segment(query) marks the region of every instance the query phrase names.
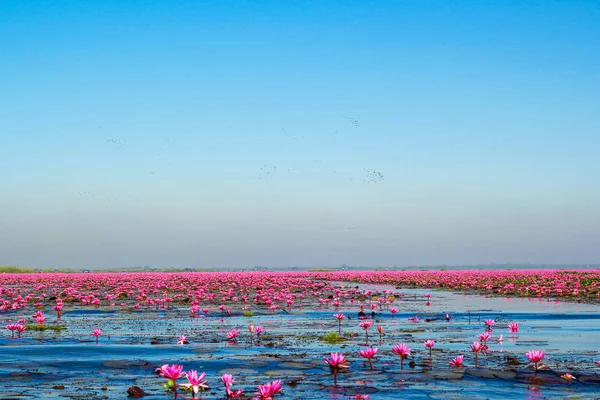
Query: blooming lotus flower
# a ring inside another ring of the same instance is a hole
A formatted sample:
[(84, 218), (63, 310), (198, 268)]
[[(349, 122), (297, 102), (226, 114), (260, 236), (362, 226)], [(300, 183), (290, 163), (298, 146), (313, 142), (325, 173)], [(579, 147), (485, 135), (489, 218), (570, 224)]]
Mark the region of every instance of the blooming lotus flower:
[(509, 323), (508, 325), (510, 332), (515, 333), (517, 333), (519, 329), (519, 324), (517, 323)]
[(368, 330), (372, 325), (372, 321), (368, 320), (364, 320), (366, 321), (361, 321), (358, 325), (364, 329), (365, 329), (366, 341), (367, 346), (368, 344)]
[(346, 317), (344, 314), (340, 313), (336, 314), (334, 314), (334, 319), (335, 317), (338, 321), (338, 335), (341, 335), (341, 320), (345, 319)]
[(226, 396), (229, 398), (234, 398), (241, 397), (243, 393), (243, 390), (231, 390), (229, 386), (226, 386)]
[(168, 379), (175, 381), (183, 376), (183, 365), (174, 364), (172, 365), (165, 364), (155, 370), (162, 376)]
[(372, 326), (372, 321), (368, 320), (366, 320), (359, 323), (359, 326), (366, 330)]
[(561, 377), (569, 382), (569, 384), (572, 383), (572, 380), (576, 380), (576, 377), (569, 373), (564, 373), (566, 374), (561, 375)]
[(378, 350), (377, 348), (368, 348), (364, 350), (361, 350), (357, 353), (361, 356), (368, 359), (371, 371), (373, 369), (372, 362), (372, 358), (377, 354)]
[(486, 319), (484, 322), (488, 330), (492, 330), (491, 329), (495, 322), (495, 320), (491, 319)]
[(98, 340), (100, 335), (102, 334), (102, 330), (98, 328), (97, 328), (92, 331), (92, 335), (94, 336), (96, 340), (96, 344), (98, 344)]
[(221, 377), (221, 381), (224, 383), (227, 397), (232, 398), (241, 397), (241, 396), (243, 392), (242, 390), (231, 390), (230, 386), (235, 382), (235, 380), (231, 374), (223, 374)]
[(538, 370), (538, 366), (539, 362), (541, 362), (545, 356), (545, 352), (538, 350), (531, 350), (525, 354), (529, 361), (534, 363), (536, 372)]
[(324, 357), (325, 363), (329, 364), (330, 368), (333, 372), (334, 376), (334, 385), (337, 385), (337, 374), (338, 370), (345, 369), (349, 368), (345, 356), (341, 353), (331, 353), (330, 358)]
[(491, 336), (489, 332), (487, 331), (478, 335), (478, 339), (482, 342), (482, 352), (484, 352), (485, 353), (488, 349), (487, 341), (491, 338)]
[(428, 348), (429, 350), (430, 359), (432, 356), (432, 348), (434, 347), (435, 343), (435, 341), (431, 339), (429, 339), (424, 342), (424, 346)]
[(11, 331), (12, 337), (13, 339), (14, 337), (14, 332), (16, 329), (16, 324), (8, 324), (7, 326), (6, 324), (6, 329)]
[(476, 368), (478, 365), (478, 353), (484, 349), (484, 347), (480, 342), (476, 341), (471, 344), (471, 349), (474, 353), (475, 351), (475, 362)]
[(186, 373), (185, 377), (186, 377), (189, 383), (180, 385), (186, 387), (191, 387), (195, 398), (195, 396), (199, 391), (201, 387), (202, 390), (210, 388), (204, 380), (206, 373), (198, 374), (197, 370), (191, 370)]
[(187, 339), (185, 335), (180, 335), (179, 340), (178, 339), (177, 344), (181, 345), (188, 344), (188, 343)]
[(259, 385), (258, 388), (259, 393), (258, 394), (260, 400), (271, 400), (275, 394), (280, 393), (282, 389), (281, 386), (281, 381), (277, 380), (263, 385)]
[(224, 384), (225, 386), (229, 386), (233, 384), (235, 382), (235, 378), (230, 374), (223, 374), (220, 379)]
[(406, 358), (411, 355), (411, 350), (413, 350), (407, 347), (409, 346), (405, 344), (402, 344), (395, 346), (392, 348), (392, 352), (397, 355), (400, 356), (401, 362), (401, 369), (403, 369), (403, 363)]
[(18, 337), (20, 338), (23, 331), (27, 329), (26, 326), (20, 323), (18, 323), (15, 328), (18, 333)]
[(450, 366), (455, 367), (463, 367), (464, 357), (463, 355), (460, 355), (450, 361), (449, 364)]
[(392, 313), (392, 318), (393, 318), (395, 314), (399, 311), (397, 308), (390, 308), (390, 312)]
[(239, 334), (239, 330), (235, 329), (232, 330), (227, 333), (228, 340), (229, 339), (235, 341), (237, 341), (237, 338)]

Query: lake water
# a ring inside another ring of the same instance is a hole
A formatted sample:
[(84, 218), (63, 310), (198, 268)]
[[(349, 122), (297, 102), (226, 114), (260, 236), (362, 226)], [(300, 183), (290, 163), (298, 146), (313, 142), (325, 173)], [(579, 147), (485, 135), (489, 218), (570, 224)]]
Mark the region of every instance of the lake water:
[[(108, 399), (125, 398), (127, 389), (135, 384), (151, 395), (150, 399), (172, 399), (174, 394), (165, 392), (161, 385), (167, 381), (155, 374), (155, 368), (166, 363), (179, 363), (190, 369), (206, 372), (211, 389), (200, 394), (201, 399), (224, 399), (224, 389), (218, 378), (222, 373), (232, 373), (237, 380), (233, 389), (244, 389), (245, 394), (251, 395), (256, 392), (256, 385), (279, 379), (283, 380), (284, 393), (276, 398), (305, 399), (344, 399), (366, 394), (372, 399), (485, 399), (600, 398), (600, 374), (598, 343), (600, 336), (600, 315), (599, 306), (533, 299), (493, 297), (424, 290), (402, 290), (403, 296), (394, 305), (400, 310), (393, 318), (389, 311), (377, 310), (369, 332), (371, 345), (379, 348), (372, 371), (356, 352), (366, 347), (364, 330), (358, 327), (358, 304), (345, 304), (338, 309), (307, 301), (290, 312), (255, 312), (253, 317), (244, 316), (241, 309), (232, 307), (232, 317), (222, 317), (214, 305), (208, 317), (190, 318), (188, 308), (131, 311), (115, 308), (81, 309), (65, 307), (61, 323), (69, 328), (58, 333), (25, 331), (23, 339), (9, 339), (6, 330), (1, 339), (0, 381), (3, 399), (38, 398)], [(469, 345), (485, 330), (483, 319), (497, 319), (491, 333), (494, 338), (503, 335), (503, 342), (490, 341), (490, 354), (481, 355), (477, 369)], [(342, 351), (350, 361), (349, 371), (339, 374), (337, 388), (323, 357), (334, 351)], [(342, 343), (328, 344), (320, 340), (324, 334), (338, 330), (334, 312), (346, 313), (351, 319), (342, 321), (342, 334), (356, 334)], [(524, 354), (534, 348), (548, 353), (543, 363), (549, 368), (535, 373)], [(414, 357), (406, 361), (405, 370), (400, 370), (399, 358), (391, 352), (392, 345), (407, 343), (414, 351)], [(248, 324), (264, 326), (263, 339), (249, 344)], [(465, 368), (456, 369), (448, 365), (449, 360), (460, 354), (465, 354)], [(237, 344), (226, 341), (226, 333), (235, 327), (241, 331)], [(423, 344), (426, 339), (434, 339), (436, 343), (431, 360)], [(9, 312), (1, 315), (3, 320), (14, 320), (31, 314)], [(104, 331), (97, 346), (90, 333), (96, 326)], [(517, 334), (508, 333), (507, 322), (518, 322), (521, 328)], [(560, 376), (567, 371), (578, 378), (570, 384)], [(182, 346), (176, 343), (180, 334), (186, 335), (190, 343)], [(384, 334), (380, 343), (376, 327), (382, 325)], [(410, 323), (407, 318), (419, 315), (420, 322)], [(446, 312), (453, 316), (449, 323), (444, 318)], [(433, 294), (428, 305), (425, 293)], [(367, 290), (376, 286), (362, 285)], [(49, 320), (56, 318), (47, 313)]]

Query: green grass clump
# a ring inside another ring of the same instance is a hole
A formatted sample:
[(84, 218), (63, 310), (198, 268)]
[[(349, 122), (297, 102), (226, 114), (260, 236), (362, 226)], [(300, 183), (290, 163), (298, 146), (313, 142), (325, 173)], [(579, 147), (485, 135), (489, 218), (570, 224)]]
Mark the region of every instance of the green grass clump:
[(337, 332), (328, 332), (328, 333), (324, 335), (321, 339), (323, 341), (330, 344), (334, 344), (342, 342), (346, 340), (345, 338), (340, 336)]
[(247, 311), (243, 313), (243, 316), (246, 317), (252, 317), (254, 316), (254, 312), (252, 311)]
[(44, 324), (40, 325), (26, 325), (26, 330), (31, 331), (36, 331), (43, 332), (49, 330), (53, 331), (58, 332), (58, 331), (67, 330), (67, 326), (57, 325), (47, 325)]

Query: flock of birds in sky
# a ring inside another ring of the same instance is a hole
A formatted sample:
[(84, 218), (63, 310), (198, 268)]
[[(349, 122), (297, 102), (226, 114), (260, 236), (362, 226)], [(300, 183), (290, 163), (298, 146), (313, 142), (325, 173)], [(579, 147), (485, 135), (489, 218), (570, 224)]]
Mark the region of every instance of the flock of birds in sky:
[[(291, 176), (295, 172), (290, 168), (285, 167), (279, 168), (274, 165), (263, 164), (259, 168), (258, 172), (253, 178), (260, 180), (272, 180), (287, 176)], [(348, 176), (348, 181), (362, 181), (369, 184), (375, 184), (384, 181), (385, 177), (381, 172), (370, 168), (364, 168), (362, 177), (352, 176)], [(85, 197), (94, 197), (97, 199), (108, 201), (113, 201), (119, 199), (114, 196), (106, 196), (98, 195), (91, 191), (80, 191), (77, 195)], [(114, 148), (122, 149), (127, 145), (127, 141), (114, 138), (107, 138), (106, 143)], [(171, 140), (168, 136), (161, 140), (156, 156), (163, 156), (166, 152), (165, 146), (169, 144)], [(345, 120), (354, 127), (360, 127), (360, 120), (350, 117), (344, 117)], [(312, 159), (313, 164), (323, 165), (322, 168), (326, 168), (327, 162), (321, 159)], [(297, 135), (290, 138), (295, 141), (304, 139), (306, 137)], [(153, 176), (158, 175), (156, 170), (152, 170), (148, 173)], [(357, 230), (363, 227), (351, 227), (347, 230)], [(335, 167), (330, 170), (335, 174), (339, 173)], [(282, 128), (282, 132), (285, 132), (285, 128)], [(337, 130), (333, 134), (338, 135)], [(282, 143), (281, 147), (285, 147)]]

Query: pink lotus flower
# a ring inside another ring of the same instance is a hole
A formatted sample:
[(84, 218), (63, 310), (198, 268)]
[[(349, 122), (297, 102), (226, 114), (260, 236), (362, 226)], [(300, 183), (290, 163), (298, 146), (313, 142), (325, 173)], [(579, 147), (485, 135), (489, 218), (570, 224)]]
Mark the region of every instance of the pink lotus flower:
[(15, 328), (18, 333), (18, 337), (20, 338), (21, 337), (21, 333), (27, 329), (26, 326), (20, 323), (18, 323)]
[(576, 377), (569, 373), (564, 373), (566, 374), (561, 375), (561, 379), (562, 378), (568, 381), (569, 384), (573, 383), (572, 382), (572, 380), (576, 380)]
[(430, 359), (432, 356), (432, 348), (434, 347), (435, 343), (435, 341), (431, 339), (429, 339), (424, 342), (424, 346), (428, 348), (429, 350)]
[(225, 386), (230, 386), (235, 382), (235, 378), (230, 374), (223, 374), (220, 379), (221, 379)]
[(508, 325), (510, 332), (517, 333), (519, 329), (519, 324), (517, 323), (509, 323)]
[(221, 381), (224, 383), (227, 397), (230, 398), (240, 397), (244, 391), (240, 390), (231, 390), (230, 387), (235, 381), (235, 380), (231, 374), (223, 374), (221, 377)]
[(365, 329), (366, 341), (367, 346), (368, 344), (368, 330), (372, 325), (372, 321), (368, 320), (364, 320), (366, 321), (361, 321), (358, 325), (364, 329)]
[(359, 323), (359, 326), (366, 330), (372, 326), (372, 321), (368, 320), (366, 320)]
[(261, 326), (256, 326), (255, 329), (257, 336), (260, 342), (260, 336), (263, 331), (263, 327)]
[(491, 319), (486, 319), (484, 322), (488, 330), (491, 330), (493, 325), (495, 324), (495, 320)]
[(185, 377), (186, 377), (189, 383), (180, 385), (186, 387), (191, 387), (194, 395), (194, 398), (201, 388), (203, 390), (206, 389), (210, 389), (207, 383), (204, 379), (206, 374), (204, 373), (198, 375), (198, 372), (195, 370), (191, 370), (186, 373)]
[(234, 341), (234, 342), (237, 341), (237, 338), (239, 334), (239, 330), (235, 329), (232, 330), (227, 333), (227, 335), (228, 339)]
[(392, 318), (393, 318), (395, 314), (399, 311), (397, 308), (390, 308), (390, 312), (392, 313)]
[(16, 325), (18, 324), (8, 324), (7, 326), (6, 324), (6, 329), (11, 331), (12, 337), (13, 339), (14, 337), (14, 332), (16, 329)]
[(189, 343), (185, 335), (180, 335), (179, 340), (178, 339), (177, 344), (182, 345), (188, 344)]
[(341, 335), (341, 320), (345, 319), (346, 317), (344, 314), (340, 313), (336, 314), (334, 314), (334, 316), (338, 321), (338, 335)]
[(229, 398), (234, 398), (241, 397), (243, 393), (243, 390), (231, 390), (229, 386), (226, 386), (225, 391), (226, 389), (226, 396)]
[(345, 356), (341, 353), (331, 353), (330, 358), (324, 357), (325, 362), (329, 365), (334, 375), (334, 385), (337, 385), (337, 374), (338, 370), (345, 369), (349, 368)]
[(403, 363), (406, 358), (411, 355), (412, 348), (411, 350), (408, 346), (408, 345), (404, 344), (400, 344), (400, 345), (395, 346), (392, 348), (392, 352), (397, 355), (400, 356), (401, 362), (401, 369), (403, 369)]
[(100, 335), (102, 334), (102, 330), (98, 328), (97, 328), (92, 331), (92, 335), (94, 336), (96, 340), (96, 344), (98, 344), (98, 340)]
[(371, 371), (373, 368), (372, 361), (371, 359), (377, 354), (378, 350), (377, 348), (368, 348), (364, 350), (361, 350), (357, 353), (361, 356), (368, 359)]
[(165, 364), (155, 370), (160, 373), (158, 374), (168, 379), (175, 381), (179, 379), (183, 376), (183, 365), (174, 364), (172, 365)]
[(460, 355), (456, 357), (449, 362), (449, 365), (453, 367), (463, 367), (464, 357), (463, 355)]
[(474, 353), (475, 351), (475, 362), (476, 368), (478, 365), (478, 353), (484, 349), (484, 346), (478, 341), (476, 341), (471, 344), (471, 349)]
[(277, 380), (263, 385), (259, 385), (258, 388), (259, 393), (258, 394), (258, 399), (263, 400), (271, 400), (275, 394), (280, 393), (282, 389), (281, 386), (281, 381)]
[(487, 331), (478, 335), (478, 339), (482, 342), (482, 352), (484, 352), (485, 353), (488, 349), (487, 341), (491, 338), (491, 336), (488, 331)]
[(525, 354), (529, 361), (534, 363), (535, 369), (537, 372), (538, 368), (538, 364), (542, 361), (545, 356), (545, 352), (538, 350), (531, 350)]

